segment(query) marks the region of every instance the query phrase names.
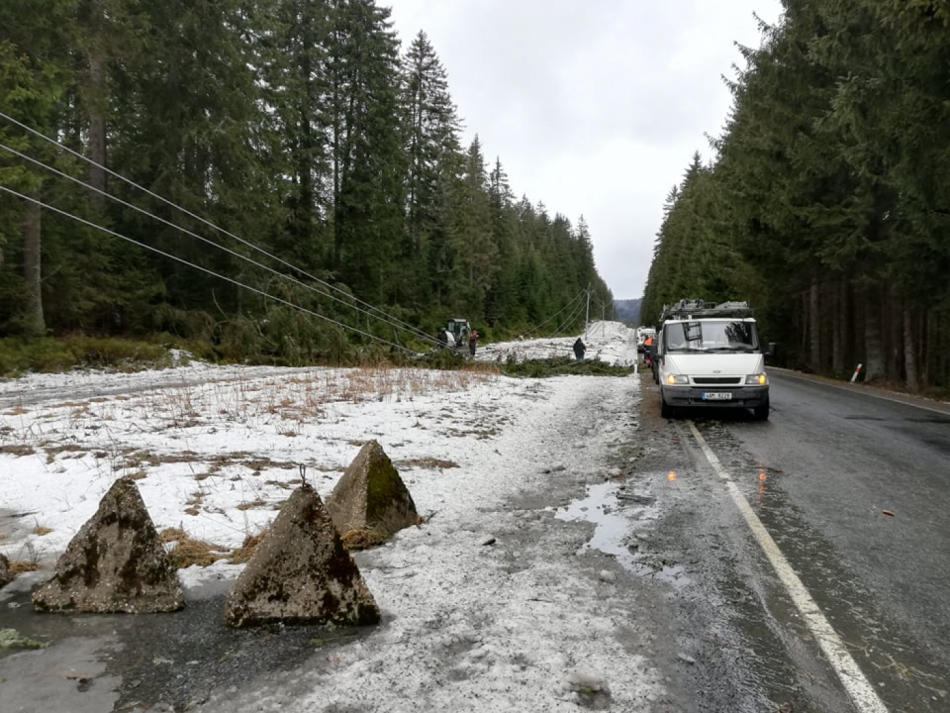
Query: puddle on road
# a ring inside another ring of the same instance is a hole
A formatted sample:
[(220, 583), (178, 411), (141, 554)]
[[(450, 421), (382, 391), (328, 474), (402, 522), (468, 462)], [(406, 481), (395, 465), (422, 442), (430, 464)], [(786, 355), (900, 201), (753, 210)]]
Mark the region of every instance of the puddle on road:
[[(658, 509), (654, 498), (636, 494), (618, 483), (606, 482), (588, 486), (585, 497), (571, 502), (565, 507), (547, 509), (554, 512), (555, 518), (565, 521), (583, 521), (595, 525), (594, 534), (579, 552), (596, 550), (615, 558), (624, 569), (639, 576), (649, 576), (666, 581), (679, 588), (688, 582), (683, 565), (675, 563), (668, 563), (639, 551), (647, 541), (636, 533), (644, 521), (652, 522), (658, 518)], [(663, 473), (662, 478), (675, 482), (675, 475)]]
[(594, 549), (617, 558), (620, 563), (626, 567), (634, 563), (633, 555), (627, 547), (626, 542), (634, 534), (629, 517), (620, 512), (621, 504), (617, 496), (619, 489), (617, 483), (606, 483), (588, 486), (586, 498), (572, 501), (567, 507), (554, 509), (555, 518), (566, 521), (585, 521), (595, 525), (594, 535), (583, 549)]

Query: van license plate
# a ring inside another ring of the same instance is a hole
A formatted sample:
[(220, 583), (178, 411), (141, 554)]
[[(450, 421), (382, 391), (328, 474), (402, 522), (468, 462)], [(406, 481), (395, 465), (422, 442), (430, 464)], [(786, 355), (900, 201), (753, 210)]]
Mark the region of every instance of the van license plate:
[(704, 392), (701, 397), (705, 400), (732, 400), (732, 392)]

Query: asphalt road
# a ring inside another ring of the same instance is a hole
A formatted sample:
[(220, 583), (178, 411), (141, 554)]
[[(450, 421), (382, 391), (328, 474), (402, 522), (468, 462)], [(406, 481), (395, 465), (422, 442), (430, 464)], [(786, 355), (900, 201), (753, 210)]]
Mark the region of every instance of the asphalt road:
[[(682, 420), (667, 422), (666, 436), (683, 445), (684, 460), (670, 463), (696, 482), (665, 502), (669, 527), (681, 534), (669, 538), (668, 546), (697, 562), (686, 617), (697, 639), (718, 626), (726, 646), (746, 646), (746, 655), (720, 665), (735, 681), (715, 688), (707, 710), (727, 710), (726, 690), (748, 689), (735, 704), (736, 710), (764, 710), (762, 700), (793, 707), (793, 711), (859, 711), (849, 699), (745, 525), (734, 513), (736, 505), (722, 498), (723, 486), (710, 477), (711, 466), (689, 428), (690, 419), (736, 484), (889, 711), (950, 711), (950, 407), (858, 386), (841, 386), (784, 372), (772, 374), (772, 419), (758, 423), (744, 414), (694, 412)], [(707, 660), (713, 660), (714, 646), (706, 644)]]

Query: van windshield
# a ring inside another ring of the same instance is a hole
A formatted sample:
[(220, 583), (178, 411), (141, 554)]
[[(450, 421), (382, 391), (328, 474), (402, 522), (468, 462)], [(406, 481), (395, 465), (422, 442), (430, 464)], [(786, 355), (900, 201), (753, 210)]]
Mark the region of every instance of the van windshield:
[(759, 343), (754, 322), (748, 321), (720, 320), (703, 320), (699, 321), (669, 323), (664, 328), (664, 347), (666, 352), (693, 351), (730, 351), (753, 352), (759, 350)]

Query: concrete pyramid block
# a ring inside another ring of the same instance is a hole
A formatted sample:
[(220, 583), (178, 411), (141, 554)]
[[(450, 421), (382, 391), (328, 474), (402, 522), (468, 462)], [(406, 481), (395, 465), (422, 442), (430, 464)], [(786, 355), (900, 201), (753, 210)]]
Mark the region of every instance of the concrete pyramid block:
[(9, 571), (9, 560), (2, 554), (0, 554), (0, 589), (14, 579), (13, 578)]
[(184, 595), (177, 579), (177, 571), (170, 561), (134, 481), (128, 477), (116, 481), (102, 499), (94, 516), (83, 525), (56, 564), (54, 576), (32, 595), (34, 608), (41, 611), (54, 611), (148, 613), (174, 611), (184, 606)]
[(379, 623), (380, 612), (357, 567), (344, 545), (320, 497), (312, 487), (306, 484), (292, 493), (229, 593), (225, 608), (225, 621), (229, 626), (242, 627), (272, 623), (306, 625), (330, 623), (364, 625)]
[(420, 520), (412, 497), (391, 461), (377, 441), (371, 440), (365, 444), (339, 481), (327, 501), (327, 507), (338, 530), (346, 536), (350, 531), (370, 531), (385, 539), (406, 527), (419, 524)]

